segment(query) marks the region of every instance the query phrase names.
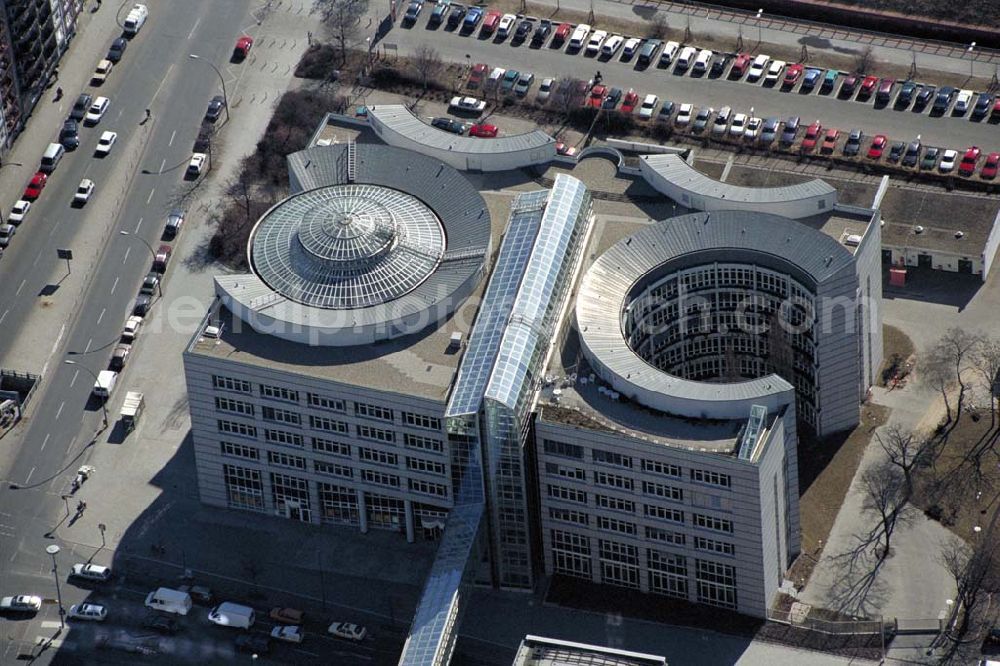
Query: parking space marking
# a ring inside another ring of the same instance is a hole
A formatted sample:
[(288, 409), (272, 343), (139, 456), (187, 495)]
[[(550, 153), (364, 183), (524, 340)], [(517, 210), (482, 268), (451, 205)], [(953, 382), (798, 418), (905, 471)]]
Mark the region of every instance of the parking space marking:
[(161, 161), (161, 165), (158, 171), (160, 173), (162, 173), (165, 165), (166, 164), (166, 160), (165, 158)]
[(192, 28), (188, 36), (188, 40), (192, 39), (195, 32), (200, 23), (201, 17), (202, 16), (199, 16)]
[(1, 325), (9, 312), (9, 309), (8, 309), (4, 311), (2, 315), (0, 315), (0, 323)]
[(93, 339), (89, 339), (84, 351), (84, 354), (89, 353), (90, 349), (92, 345)]

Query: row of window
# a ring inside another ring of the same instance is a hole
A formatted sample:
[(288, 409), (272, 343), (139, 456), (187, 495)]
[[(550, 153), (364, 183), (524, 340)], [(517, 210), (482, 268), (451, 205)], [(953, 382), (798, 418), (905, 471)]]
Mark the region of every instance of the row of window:
[[(444, 445), (442, 440), (408, 433), (403, 433), (403, 442), (406, 447), (437, 453), (443, 453)], [(350, 427), (346, 422), (325, 417), (310, 415), (309, 422), (312, 429), (344, 435), (350, 434)], [(396, 432), (359, 424), (355, 430), (357, 438), (377, 442), (394, 444), (396, 440)], [(268, 442), (297, 447), (304, 447), (304, 437), (299, 433), (273, 429), (265, 429), (265, 438)], [(233, 434), (256, 439), (258, 431), (255, 425), (218, 419), (218, 428), (220, 432)], [(261, 409), (266, 420), (283, 424), (300, 425), (297, 421), (298, 415), (286, 410), (265, 407)], [(216, 406), (221, 410), (253, 416), (253, 404), (216, 397)], [(240, 405), (245, 405), (251, 410), (250, 413), (235, 411), (241, 409)]]
[[(588, 493), (581, 489), (552, 484), (546, 484), (546, 495), (554, 499), (584, 505), (588, 505)], [(683, 511), (679, 508), (650, 504), (643, 504), (643, 515), (648, 518), (681, 524), (685, 522)], [(733, 524), (731, 520), (714, 516), (692, 512), (691, 519), (694, 526), (718, 532), (733, 533)], [(635, 513), (636, 503), (630, 500), (594, 493), (594, 503), (596, 507), (629, 513)], [(692, 497), (698, 500), (697, 505), (705, 508), (729, 510), (731, 506), (726, 498), (714, 498), (708, 495), (693, 493)], [(673, 497), (664, 496), (669, 500)]]

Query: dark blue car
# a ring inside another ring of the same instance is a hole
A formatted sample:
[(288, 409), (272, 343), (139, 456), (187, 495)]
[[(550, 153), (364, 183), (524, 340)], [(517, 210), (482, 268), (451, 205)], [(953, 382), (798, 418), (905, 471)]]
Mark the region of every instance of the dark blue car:
[(823, 70), (814, 68), (808, 68), (805, 72), (802, 84), (802, 89), (812, 89), (819, 81), (823, 74)]
[(475, 29), (483, 15), (483, 9), (480, 7), (470, 7), (467, 12), (463, 21), (463, 25), (462, 27), (463, 31), (470, 31)]

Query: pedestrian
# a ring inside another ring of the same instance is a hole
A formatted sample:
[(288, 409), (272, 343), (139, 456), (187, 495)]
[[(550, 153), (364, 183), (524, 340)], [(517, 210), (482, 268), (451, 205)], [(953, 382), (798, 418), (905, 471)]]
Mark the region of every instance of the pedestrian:
[(151, 116), (151, 112), (149, 108), (146, 108), (145, 111), (145, 119), (148, 120), (149, 120)]

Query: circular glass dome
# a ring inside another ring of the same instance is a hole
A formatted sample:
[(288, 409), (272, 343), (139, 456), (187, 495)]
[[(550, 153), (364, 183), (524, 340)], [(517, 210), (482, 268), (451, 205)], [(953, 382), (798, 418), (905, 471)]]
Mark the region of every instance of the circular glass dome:
[(259, 222), (251, 241), (251, 261), (257, 274), (273, 289), (287, 298), (306, 305), (328, 309), (349, 309), (373, 306), (394, 300), (414, 289), (433, 273), (445, 251), (445, 233), (439, 220), (431, 209), (410, 194), (382, 186), (351, 184), (317, 188), (292, 197), (271, 209)]

